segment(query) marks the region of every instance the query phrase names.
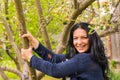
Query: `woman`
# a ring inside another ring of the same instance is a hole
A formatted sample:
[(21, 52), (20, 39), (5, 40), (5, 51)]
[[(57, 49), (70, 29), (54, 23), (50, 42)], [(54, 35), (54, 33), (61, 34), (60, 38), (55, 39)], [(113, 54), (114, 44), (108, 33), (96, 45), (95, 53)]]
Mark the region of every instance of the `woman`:
[[(56, 54), (46, 48), (29, 33), (22, 35), (22, 37), (27, 37), (30, 42), (32, 46), (28, 49), (21, 49), (22, 55), (22, 57), (26, 60), (30, 61), (30, 65), (31, 67), (41, 71), (44, 73), (53, 77), (59, 78), (66, 77), (70, 77), (70, 80), (109, 80), (108, 73), (109, 73), (109, 69), (107, 57), (106, 58), (103, 44), (95, 30), (93, 30), (88, 26), (92, 26), (90, 24), (83, 22), (79, 23), (74, 24), (70, 32), (70, 34), (68, 44), (68, 54), (65, 55), (61, 54)], [(42, 56), (42, 59), (37, 57), (32, 54), (32, 48), (41, 58)]]

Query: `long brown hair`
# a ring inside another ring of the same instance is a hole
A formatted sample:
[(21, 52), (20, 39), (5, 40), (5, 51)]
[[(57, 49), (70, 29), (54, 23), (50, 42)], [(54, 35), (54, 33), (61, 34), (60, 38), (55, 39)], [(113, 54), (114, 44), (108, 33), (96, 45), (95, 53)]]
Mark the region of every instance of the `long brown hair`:
[(85, 30), (87, 33), (88, 37), (90, 41), (90, 47), (88, 51), (88, 53), (90, 53), (95, 61), (99, 64), (102, 69), (103, 75), (103, 80), (110, 80), (109, 76), (108, 78), (109, 69), (109, 65), (108, 60), (105, 54), (104, 46), (102, 41), (95, 30), (93, 30), (88, 26), (93, 26), (91, 24), (83, 22), (79, 22), (81, 23), (77, 23), (74, 25), (73, 26), (71, 29), (68, 43), (68, 54), (66, 56), (68, 59), (72, 58), (74, 55), (78, 54), (78, 53), (73, 44), (73, 33), (77, 28), (81, 28)]

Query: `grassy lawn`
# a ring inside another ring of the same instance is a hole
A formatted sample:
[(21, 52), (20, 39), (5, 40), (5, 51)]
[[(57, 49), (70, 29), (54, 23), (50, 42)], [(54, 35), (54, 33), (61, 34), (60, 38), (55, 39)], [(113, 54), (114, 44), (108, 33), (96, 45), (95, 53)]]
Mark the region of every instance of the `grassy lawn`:
[(55, 78), (45, 75), (45, 77), (40, 80), (61, 80), (63, 79), (57, 78)]

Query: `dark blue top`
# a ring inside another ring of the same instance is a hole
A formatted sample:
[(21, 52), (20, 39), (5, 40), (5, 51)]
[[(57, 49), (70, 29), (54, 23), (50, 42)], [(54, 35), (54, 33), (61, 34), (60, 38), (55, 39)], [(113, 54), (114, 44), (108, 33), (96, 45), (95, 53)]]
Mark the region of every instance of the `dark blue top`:
[(61, 78), (63, 77), (70, 76), (71, 79), (69, 80), (102, 80), (102, 71), (100, 67), (92, 58), (90, 54), (91, 53), (80, 53), (76, 55), (72, 58), (68, 60), (67, 61), (65, 55), (61, 54), (56, 54), (46, 48), (40, 44), (39, 44), (38, 48), (35, 50), (34, 51), (39, 54), (38, 55), (42, 57), (42, 59), (35, 56), (32, 56), (31, 60), (30, 61), (30, 66), (34, 68), (43, 72), (44, 73), (57, 78)]

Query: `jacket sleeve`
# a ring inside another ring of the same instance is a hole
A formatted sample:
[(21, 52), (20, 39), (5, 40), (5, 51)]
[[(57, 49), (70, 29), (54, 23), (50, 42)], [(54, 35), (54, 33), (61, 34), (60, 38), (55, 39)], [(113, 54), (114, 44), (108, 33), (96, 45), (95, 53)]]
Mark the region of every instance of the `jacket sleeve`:
[(58, 63), (52, 63), (48, 61), (46, 61), (42, 59), (35, 57), (37, 56), (32, 56), (31, 60), (30, 61), (30, 65), (31, 67), (43, 72), (44, 73), (51, 76), (59, 78), (68, 76), (73, 74), (79, 71), (79, 73), (85, 70), (89, 65), (88, 66), (89, 62), (88, 63), (89, 59), (90, 58), (85, 59), (87, 58), (83, 56), (83, 57), (74, 56), (74, 57), (67, 61), (62, 62)]
[(57, 54), (48, 49), (41, 44), (39, 42), (39, 45), (37, 49), (33, 49), (39, 56), (45, 60), (49, 61), (53, 63), (56, 63), (61, 62), (66, 60), (66, 59), (65, 55), (61, 54)]

